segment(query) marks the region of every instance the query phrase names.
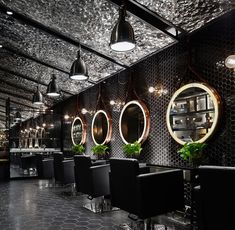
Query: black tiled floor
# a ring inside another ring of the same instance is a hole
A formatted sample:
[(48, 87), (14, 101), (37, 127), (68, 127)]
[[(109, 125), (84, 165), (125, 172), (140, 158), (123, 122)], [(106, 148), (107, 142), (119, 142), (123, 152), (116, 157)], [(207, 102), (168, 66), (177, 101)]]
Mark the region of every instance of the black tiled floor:
[(77, 196), (71, 196), (65, 195), (65, 191), (68, 191), (69, 188), (58, 188), (48, 187), (48, 181), (42, 180), (22, 180), (18, 181), (12, 181), (8, 183), (0, 183), (0, 230), (50, 230), (67, 230), (71, 229), (86, 230), (92, 229), (101, 230), (108, 230), (119, 229), (119, 224), (127, 221), (127, 213), (121, 211), (117, 211), (101, 214), (94, 214), (81, 206), (88, 201), (85, 195)]

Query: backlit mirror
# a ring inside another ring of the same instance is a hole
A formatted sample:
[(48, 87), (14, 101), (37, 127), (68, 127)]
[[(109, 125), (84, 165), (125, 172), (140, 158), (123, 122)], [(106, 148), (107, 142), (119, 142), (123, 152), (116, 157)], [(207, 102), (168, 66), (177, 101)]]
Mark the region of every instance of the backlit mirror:
[(112, 121), (110, 116), (106, 111), (102, 110), (98, 110), (95, 114), (92, 121), (92, 129), (91, 127), (92, 138), (94, 142), (96, 145), (105, 144), (109, 142), (111, 138), (112, 130)]
[(190, 142), (199, 142), (201, 143), (207, 140), (214, 132), (219, 120), (221, 105), (221, 100), (219, 94), (213, 88), (206, 84), (202, 83), (191, 83), (182, 87), (174, 93), (168, 106), (166, 118), (167, 124), (168, 129), (172, 137), (180, 144), (184, 144)]
[(73, 121), (71, 129), (71, 137), (73, 145), (82, 144), (84, 144), (86, 139), (86, 125), (84, 121), (81, 117), (76, 117)]
[(138, 143), (143, 143), (147, 138), (149, 133), (150, 123), (149, 111), (144, 103), (140, 101), (135, 100), (128, 102), (122, 109), (119, 121), (119, 128), (120, 134), (122, 139), (125, 144), (132, 143), (136, 141), (140, 142)]

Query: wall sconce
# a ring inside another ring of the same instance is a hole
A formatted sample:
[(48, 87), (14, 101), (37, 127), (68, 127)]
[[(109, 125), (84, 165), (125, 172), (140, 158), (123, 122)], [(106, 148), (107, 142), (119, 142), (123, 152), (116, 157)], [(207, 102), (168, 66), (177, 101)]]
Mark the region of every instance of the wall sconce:
[(113, 111), (120, 112), (122, 107), (125, 105), (125, 104), (126, 103), (119, 100), (114, 101), (116, 100), (110, 100), (110, 105), (112, 106), (113, 110)]
[(159, 97), (167, 94), (168, 92), (167, 88), (166, 90), (162, 85), (158, 85), (155, 87), (151, 86), (151, 88), (150, 86), (148, 90), (150, 94), (154, 93), (156, 96), (160, 96)]
[(65, 120), (67, 120), (71, 117), (67, 114), (65, 114), (64, 117)]
[(92, 115), (95, 114), (96, 111), (94, 110), (87, 110), (86, 108), (82, 108), (81, 112), (83, 115), (88, 114)]
[(225, 61), (225, 66), (230, 69), (233, 69), (234, 73), (235, 71), (235, 55), (231, 55), (227, 57)]

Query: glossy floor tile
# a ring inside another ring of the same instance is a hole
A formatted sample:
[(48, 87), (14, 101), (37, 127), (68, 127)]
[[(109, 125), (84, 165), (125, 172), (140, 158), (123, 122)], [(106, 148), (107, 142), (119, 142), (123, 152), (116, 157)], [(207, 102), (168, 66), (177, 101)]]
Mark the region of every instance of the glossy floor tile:
[(120, 211), (116, 211), (109, 213), (99, 214), (95, 214), (82, 207), (82, 205), (88, 202), (86, 195), (74, 196), (68, 196), (70, 188), (56, 188), (52, 187), (52, 184), (48, 184), (48, 181), (30, 179), (32, 180), (28, 180), (12, 181), (8, 183), (0, 183), (0, 230), (45, 230), (49, 229), (54, 230), (67, 230), (71, 229), (86, 230), (92, 229), (101, 230), (107, 230), (118, 229), (120, 224), (127, 221), (127, 213)]

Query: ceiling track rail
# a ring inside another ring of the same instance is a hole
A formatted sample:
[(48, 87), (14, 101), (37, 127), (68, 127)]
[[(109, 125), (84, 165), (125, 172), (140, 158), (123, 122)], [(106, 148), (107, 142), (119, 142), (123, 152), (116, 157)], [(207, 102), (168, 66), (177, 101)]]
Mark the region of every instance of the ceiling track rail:
[[(54, 70), (56, 70), (65, 74), (68, 75), (71, 73), (61, 68), (54, 65), (50, 64), (46, 62), (33, 57), (18, 50), (5, 46), (3, 46), (4, 49), (18, 56), (20, 56), (30, 60), (46, 67), (50, 68)], [(88, 80), (88, 82), (94, 85), (95, 83), (92, 81)]]
[[(2, 71), (9, 74), (14, 75), (23, 79), (33, 82), (37, 84), (42, 85), (47, 87), (47, 84), (41, 81), (36, 80), (28, 77), (24, 75), (19, 73), (0, 66), (0, 71)], [(68, 95), (72, 96), (75, 95), (71, 93), (66, 91), (62, 90), (62, 92)]]
[(76, 40), (72, 38), (67, 36), (60, 32), (55, 29), (49, 27), (33, 19), (10, 8), (5, 6), (4, 4), (0, 3), (0, 11), (4, 13), (5, 13), (8, 11), (14, 12), (12, 13), (14, 14), (10, 16), (13, 17), (18, 20), (22, 21), (24, 23), (32, 26), (53, 36), (69, 43), (77, 47), (80, 47), (81, 45), (81, 48), (90, 52), (109, 61), (118, 65), (124, 68), (128, 68), (129, 67), (117, 61), (112, 58), (105, 55), (95, 50)]
[[(128, 11), (132, 14), (136, 16), (149, 24), (160, 30), (175, 40), (179, 40), (183, 35), (187, 34), (187, 32), (181, 28), (176, 26), (170, 22), (163, 18), (155, 12), (149, 9), (145, 6), (139, 3), (134, 0), (126, 0), (125, 3)], [(117, 0), (108, 0), (115, 4), (119, 6), (123, 5), (123, 1)], [(175, 32), (175, 35), (169, 32), (169, 28), (174, 28)]]

